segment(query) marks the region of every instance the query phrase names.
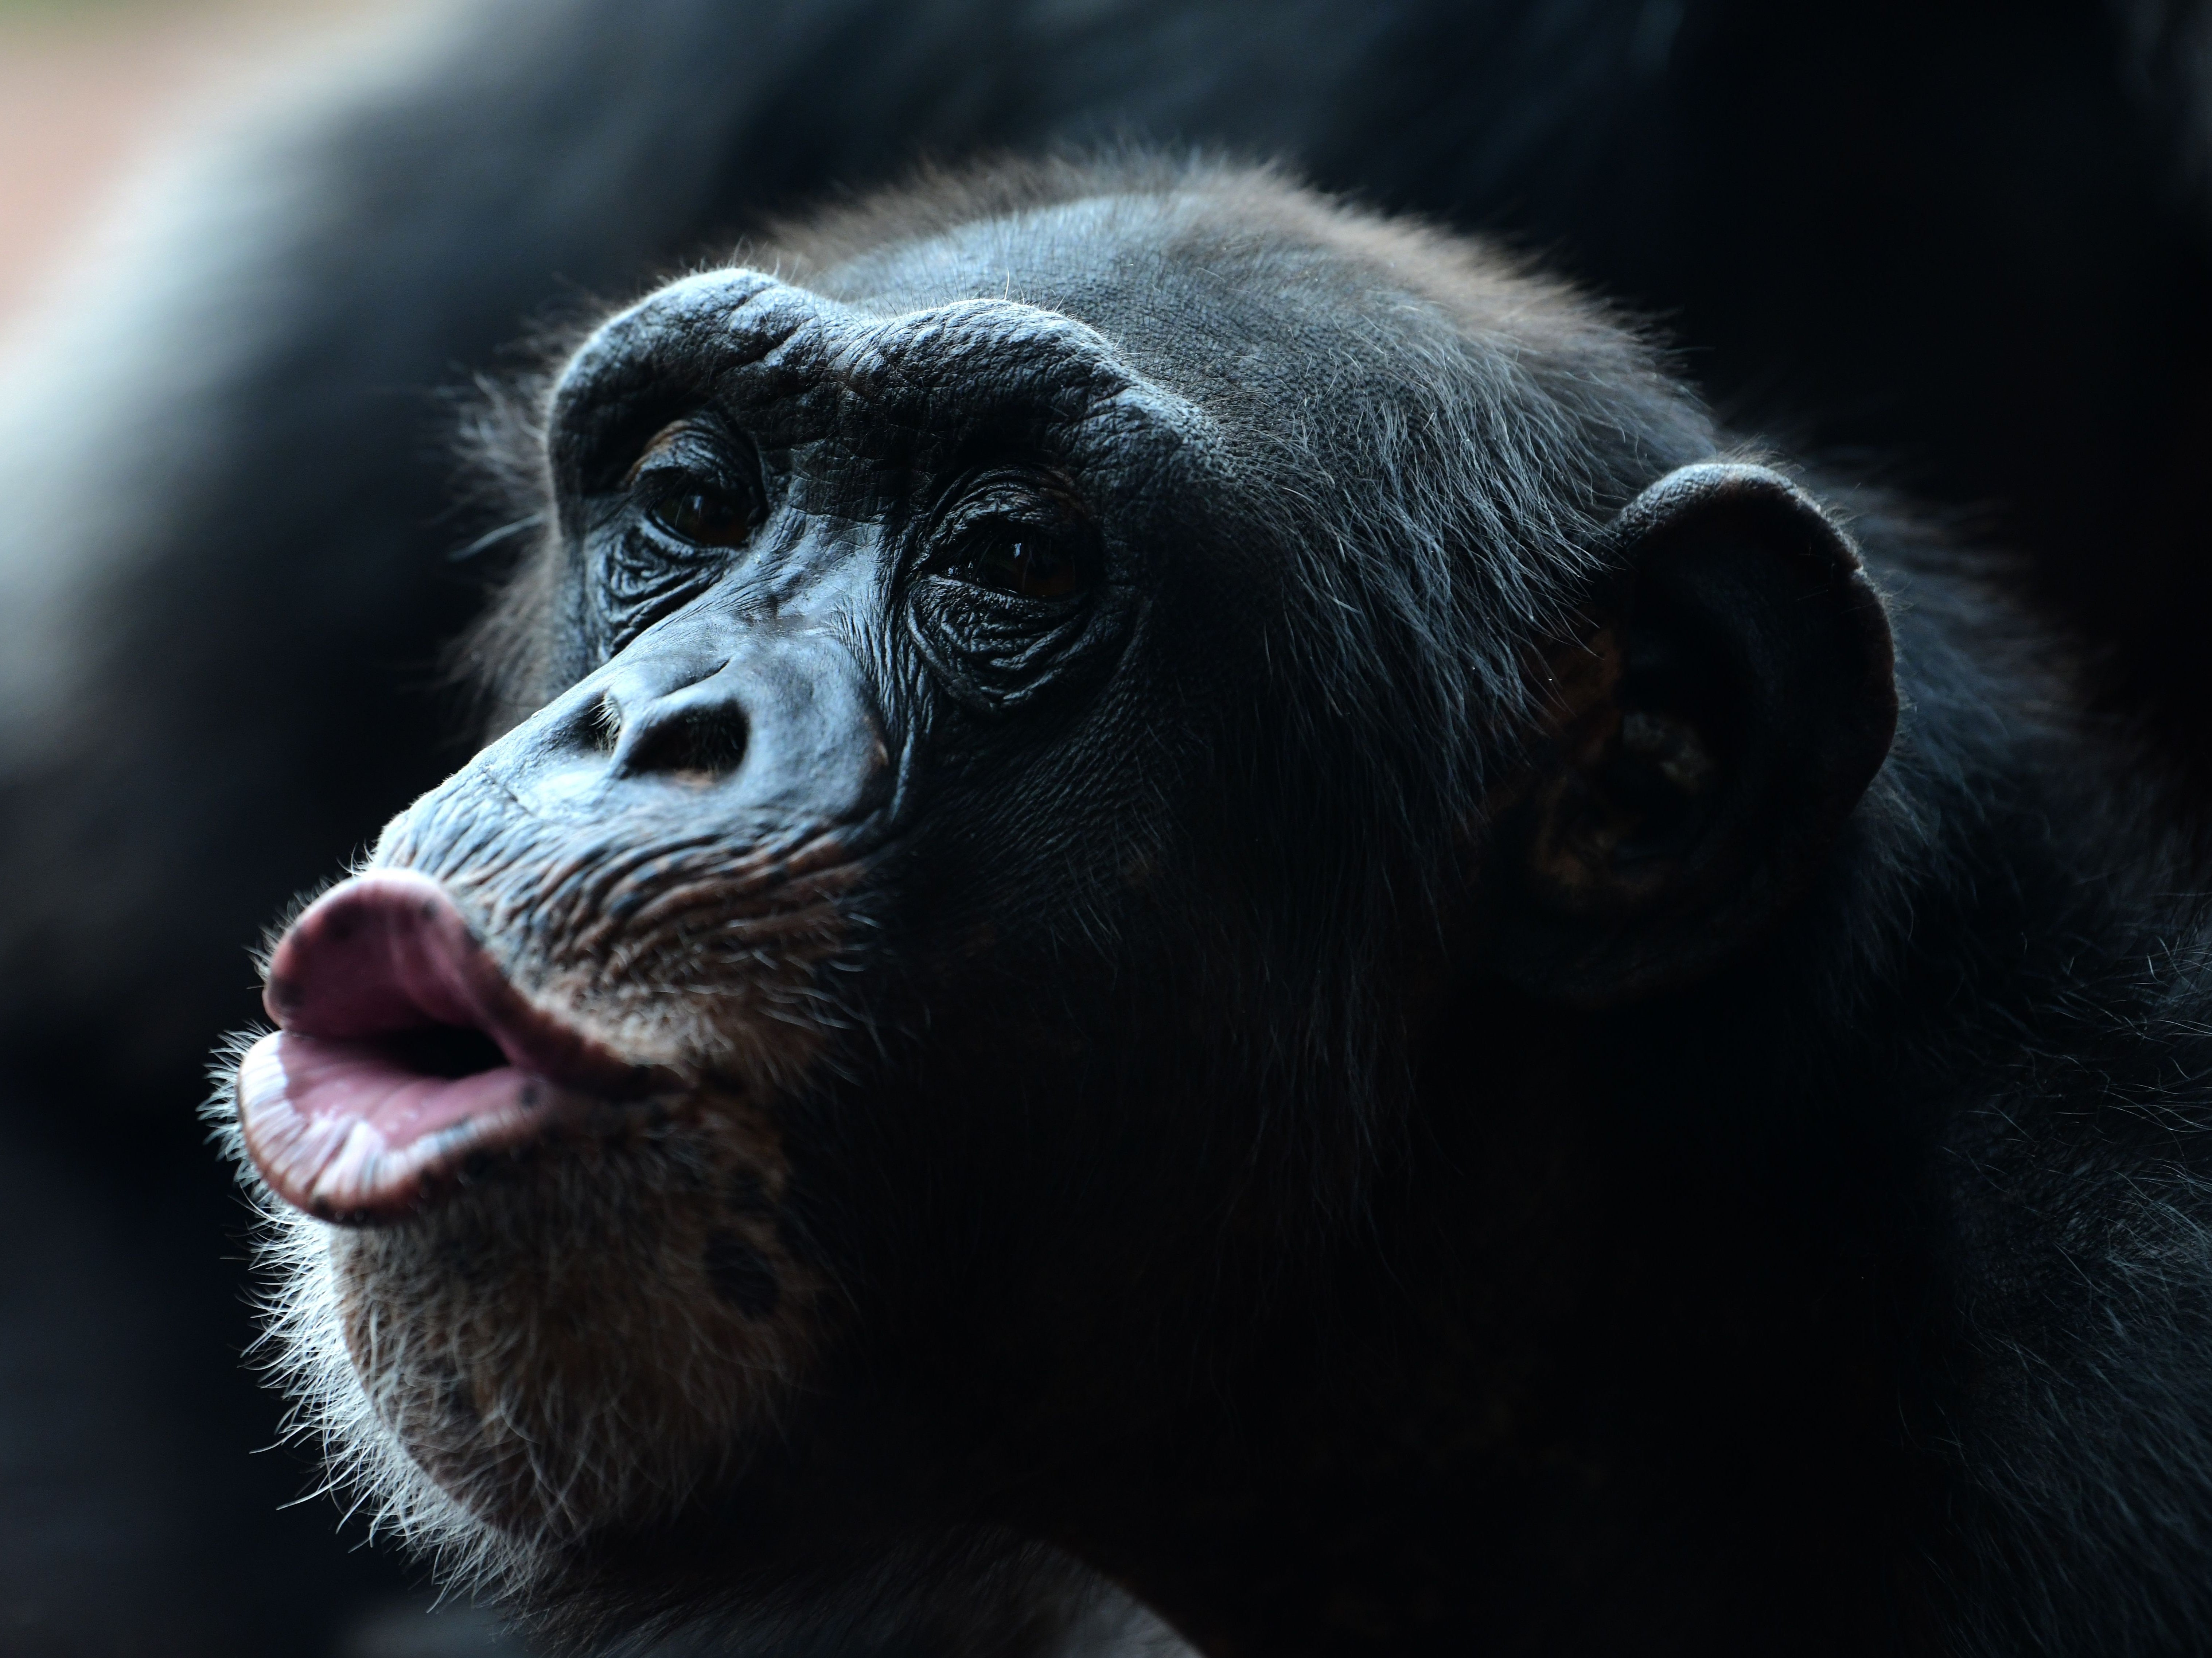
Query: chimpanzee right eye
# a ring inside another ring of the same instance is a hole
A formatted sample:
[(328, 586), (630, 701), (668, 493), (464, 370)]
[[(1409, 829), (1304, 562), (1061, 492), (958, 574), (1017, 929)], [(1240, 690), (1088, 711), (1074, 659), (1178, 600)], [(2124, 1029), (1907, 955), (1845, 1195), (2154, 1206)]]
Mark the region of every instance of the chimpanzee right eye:
[(657, 500), (646, 514), (649, 521), (664, 533), (678, 539), (699, 546), (731, 548), (744, 545), (757, 529), (757, 517), (751, 502), (710, 487), (679, 484)]
[(732, 549), (750, 541), (764, 518), (756, 467), (748, 445), (710, 418), (695, 415), (672, 423), (654, 435), (630, 467), (623, 485), (647, 524), (667, 539), (701, 547)]

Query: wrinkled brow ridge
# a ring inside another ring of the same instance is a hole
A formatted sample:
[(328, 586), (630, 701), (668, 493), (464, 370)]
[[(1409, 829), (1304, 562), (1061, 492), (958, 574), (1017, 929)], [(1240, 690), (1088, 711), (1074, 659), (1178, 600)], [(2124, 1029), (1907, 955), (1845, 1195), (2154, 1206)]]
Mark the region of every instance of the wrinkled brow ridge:
[(896, 425), (927, 430), (956, 405), (963, 425), (1066, 425), (1114, 416), (1182, 438), (1206, 422), (1187, 400), (1134, 373), (1105, 338), (1087, 325), (1039, 306), (1002, 299), (968, 298), (885, 317), (786, 284), (757, 271), (732, 271), (694, 277), (664, 290), (605, 325), (572, 359), (554, 394), (550, 438), (555, 474), (574, 488), (607, 468), (608, 448), (685, 411), (714, 401), (745, 420), (757, 412), (823, 433), (860, 409)]

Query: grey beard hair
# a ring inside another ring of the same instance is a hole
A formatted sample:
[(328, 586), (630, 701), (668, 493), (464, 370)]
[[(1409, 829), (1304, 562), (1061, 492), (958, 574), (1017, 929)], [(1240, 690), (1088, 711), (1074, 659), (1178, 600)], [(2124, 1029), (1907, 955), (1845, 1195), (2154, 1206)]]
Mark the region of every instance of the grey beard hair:
[[(652, 1131), (600, 1159), (591, 1144), (562, 1148), (514, 1180), (485, 1184), (465, 1207), (431, 1210), (403, 1230), (336, 1228), (276, 1201), (246, 1162), (226, 1077), (208, 1113), (258, 1211), (253, 1244), (264, 1331), (254, 1354), (290, 1398), (287, 1436), (315, 1446), (325, 1470), (322, 1489), (371, 1529), (430, 1559), (441, 1581), (484, 1596), (528, 1596), (542, 1587), (559, 1548), (599, 1524), (651, 1523), (672, 1517), (702, 1490), (740, 1467), (748, 1448), (775, 1433), (811, 1347), (820, 1283), (777, 1240), (771, 1214), (729, 1214), (710, 1195), (736, 1169), (753, 1192), (776, 1192), (770, 1157), (747, 1155), (745, 1125), (724, 1117)], [(711, 1242), (741, 1234), (777, 1285), (770, 1308), (730, 1306), (708, 1281)]]
[(380, 1417), (353, 1363), (344, 1337), (329, 1227), (275, 1199), (247, 1160), (232, 1094), (235, 1068), (253, 1035), (229, 1038), (217, 1055), (217, 1091), (206, 1108), (214, 1138), (237, 1168), (255, 1216), (250, 1244), (261, 1332), (247, 1354), (289, 1401), (282, 1425), (284, 1442), (312, 1447), (322, 1470), (321, 1482), (307, 1496), (329, 1496), (342, 1509), (343, 1521), (365, 1520), (372, 1539), (392, 1539), (431, 1562), (439, 1582), (495, 1599), (528, 1587), (537, 1551), (482, 1522), (429, 1478)]

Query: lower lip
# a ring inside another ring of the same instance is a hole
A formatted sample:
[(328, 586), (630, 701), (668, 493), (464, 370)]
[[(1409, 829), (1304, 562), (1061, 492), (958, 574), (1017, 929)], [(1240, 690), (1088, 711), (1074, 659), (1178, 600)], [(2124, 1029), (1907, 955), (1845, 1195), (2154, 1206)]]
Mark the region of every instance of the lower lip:
[(540, 1138), (553, 1123), (593, 1103), (510, 1065), (456, 1078), (424, 1076), (397, 1064), (373, 1042), (315, 1038), (281, 1030), (258, 1040), (241, 1060), (237, 1075), (239, 1116), (248, 1155), (277, 1197), (319, 1219), (355, 1223), (400, 1218), (418, 1210), (432, 1192), (476, 1158), (519, 1149)]

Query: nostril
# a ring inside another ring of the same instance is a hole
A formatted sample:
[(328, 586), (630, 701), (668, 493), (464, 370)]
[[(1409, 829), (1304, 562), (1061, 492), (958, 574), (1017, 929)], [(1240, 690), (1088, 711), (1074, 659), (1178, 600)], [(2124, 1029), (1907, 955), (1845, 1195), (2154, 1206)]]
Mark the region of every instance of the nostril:
[(563, 719), (556, 739), (564, 753), (610, 758), (618, 751), (623, 731), (624, 716), (622, 705), (611, 690), (574, 705)]
[(744, 759), (748, 746), (748, 724), (739, 710), (726, 704), (658, 710), (640, 720), (626, 735), (617, 764), (621, 770), (634, 775), (655, 774), (687, 781), (710, 782), (736, 771)]
[(592, 747), (602, 754), (611, 756), (617, 751), (623, 733), (623, 717), (620, 704), (611, 691), (603, 694), (592, 707), (586, 725)]

